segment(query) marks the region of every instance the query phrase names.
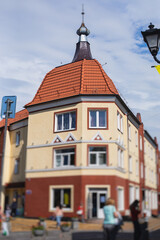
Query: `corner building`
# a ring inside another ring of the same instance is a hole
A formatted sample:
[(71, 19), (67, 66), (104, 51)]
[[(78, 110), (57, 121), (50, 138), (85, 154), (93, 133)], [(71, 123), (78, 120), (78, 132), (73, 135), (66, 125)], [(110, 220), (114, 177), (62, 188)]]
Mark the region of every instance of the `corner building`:
[(100, 63), (95, 59), (93, 59), (90, 49), (90, 45), (87, 39), (89, 32), (83, 21), (77, 32), (79, 38), (73, 60), (71, 63), (57, 67), (47, 73), (36, 94), (33, 100), (25, 106), (26, 110), (29, 114), (27, 117), (28, 128), (27, 133), (25, 176), (25, 216), (29, 217), (50, 216), (59, 202), (64, 205), (64, 215), (70, 217), (75, 216), (79, 204), (82, 203), (84, 207), (85, 218), (103, 218), (103, 208), (106, 198), (111, 197), (115, 199), (117, 209), (124, 215), (129, 215), (129, 204), (136, 199), (140, 199), (142, 209), (147, 211), (148, 215), (158, 213), (158, 189), (159, 184), (157, 178), (159, 174), (158, 153), (158, 145), (156, 139), (152, 139), (148, 132), (144, 130), (143, 124), (139, 113), (135, 116), (120, 96), (113, 82), (104, 71)]

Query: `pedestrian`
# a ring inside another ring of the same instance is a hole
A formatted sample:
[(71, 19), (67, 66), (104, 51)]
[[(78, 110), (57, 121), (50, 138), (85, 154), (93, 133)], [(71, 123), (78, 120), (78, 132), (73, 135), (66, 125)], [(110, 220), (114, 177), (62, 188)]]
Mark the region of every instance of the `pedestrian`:
[(55, 212), (56, 219), (57, 225), (57, 227), (60, 227), (61, 223), (61, 220), (63, 216), (63, 212), (62, 205), (60, 204), (56, 207)]
[(81, 202), (80, 204), (76, 213), (77, 213), (79, 220), (79, 221), (84, 222), (84, 216), (83, 205)]
[(5, 214), (2, 214), (2, 235), (5, 236), (9, 236), (9, 223), (7, 218)]
[(133, 224), (134, 230), (134, 240), (138, 240), (140, 239), (141, 231), (139, 220), (138, 217), (139, 219), (139, 215), (141, 211), (140, 212), (139, 204), (139, 200), (135, 200), (130, 206), (131, 218)]
[(6, 218), (9, 220), (7, 221), (9, 221), (11, 214), (11, 210), (8, 204), (5, 211)]
[(17, 206), (17, 202), (16, 198), (13, 198), (13, 200), (11, 206), (11, 216), (14, 217), (16, 216)]
[(115, 206), (115, 202), (114, 199), (110, 198), (108, 198), (103, 209), (104, 211), (104, 218), (105, 216), (103, 225), (104, 231), (104, 238), (107, 240), (115, 240), (116, 238), (117, 231), (115, 222), (115, 218), (118, 218), (118, 214), (117, 214)]

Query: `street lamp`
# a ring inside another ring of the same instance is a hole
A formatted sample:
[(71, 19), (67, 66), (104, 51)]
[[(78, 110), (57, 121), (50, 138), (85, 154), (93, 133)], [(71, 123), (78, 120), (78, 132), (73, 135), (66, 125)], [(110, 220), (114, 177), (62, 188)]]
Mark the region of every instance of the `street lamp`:
[(156, 56), (158, 54), (160, 42), (160, 29), (154, 28), (154, 26), (151, 22), (150, 25), (149, 25), (147, 30), (143, 32), (143, 31), (141, 32), (143, 36), (144, 41), (146, 42), (150, 52), (151, 52), (152, 55), (156, 62), (160, 63), (160, 59), (159, 61)]

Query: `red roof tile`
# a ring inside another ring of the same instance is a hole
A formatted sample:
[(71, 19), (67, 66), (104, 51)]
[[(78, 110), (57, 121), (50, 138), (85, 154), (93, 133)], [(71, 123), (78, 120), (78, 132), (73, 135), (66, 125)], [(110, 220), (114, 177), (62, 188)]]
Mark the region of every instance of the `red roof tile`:
[(98, 61), (94, 59), (90, 60), (85, 59), (80, 61), (75, 62), (65, 65), (57, 67), (52, 70), (48, 73), (47, 73), (38, 90), (35, 96), (31, 102), (26, 105), (26, 107), (29, 106), (42, 103), (67, 97), (75, 96), (81, 94), (94, 94), (98, 95), (105, 94), (119, 94), (114, 84), (104, 71), (102, 67)]
[[(9, 118), (8, 121), (8, 126), (14, 123), (22, 120), (28, 118), (28, 116), (29, 114), (27, 109), (24, 109), (20, 111), (15, 114), (15, 118)], [(0, 128), (5, 126), (5, 119), (2, 119), (0, 122)]]

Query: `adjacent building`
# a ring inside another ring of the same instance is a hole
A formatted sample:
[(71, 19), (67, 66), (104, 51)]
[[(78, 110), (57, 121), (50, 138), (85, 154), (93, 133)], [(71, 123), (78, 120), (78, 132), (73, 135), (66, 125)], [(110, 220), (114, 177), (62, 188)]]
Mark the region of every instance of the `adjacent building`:
[[(59, 203), (63, 204), (65, 216), (75, 216), (79, 204), (83, 203), (85, 218), (103, 218), (103, 208), (106, 198), (111, 197), (115, 199), (117, 209), (124, 215), (129, 215), (129, 206), (135, 199), (139, 199), (143, 210), (149, 214), (158, 214), (158, 201), (160, 201), (159, 158), (160, 160), (157, 140), (152, 138), (144, 128), (140, 113), (135, 116), (123, 100), (113, 82), (104, 71), (100, 63), (92, 57), (89, 43), (87, 39), (89, 32), (83, 21), (77, 32), (79, 38), (73, 60), (70, 64), (58, 66), (47, 73), (32, 101), (25, 106), (25, 110), (16, 113), (15, 119), (9, 121), (8, 126), (3, 176), (3, 197), (5, 205), (11, 203), (13, 196), (17, 198), (19, 209), (24, 207), (24, 215), (28, 217), (36, 217), (40, 216), (49, 217)], [(0, 151), (2, 154), (4, 123), (4, 119), (0, 123)]]

